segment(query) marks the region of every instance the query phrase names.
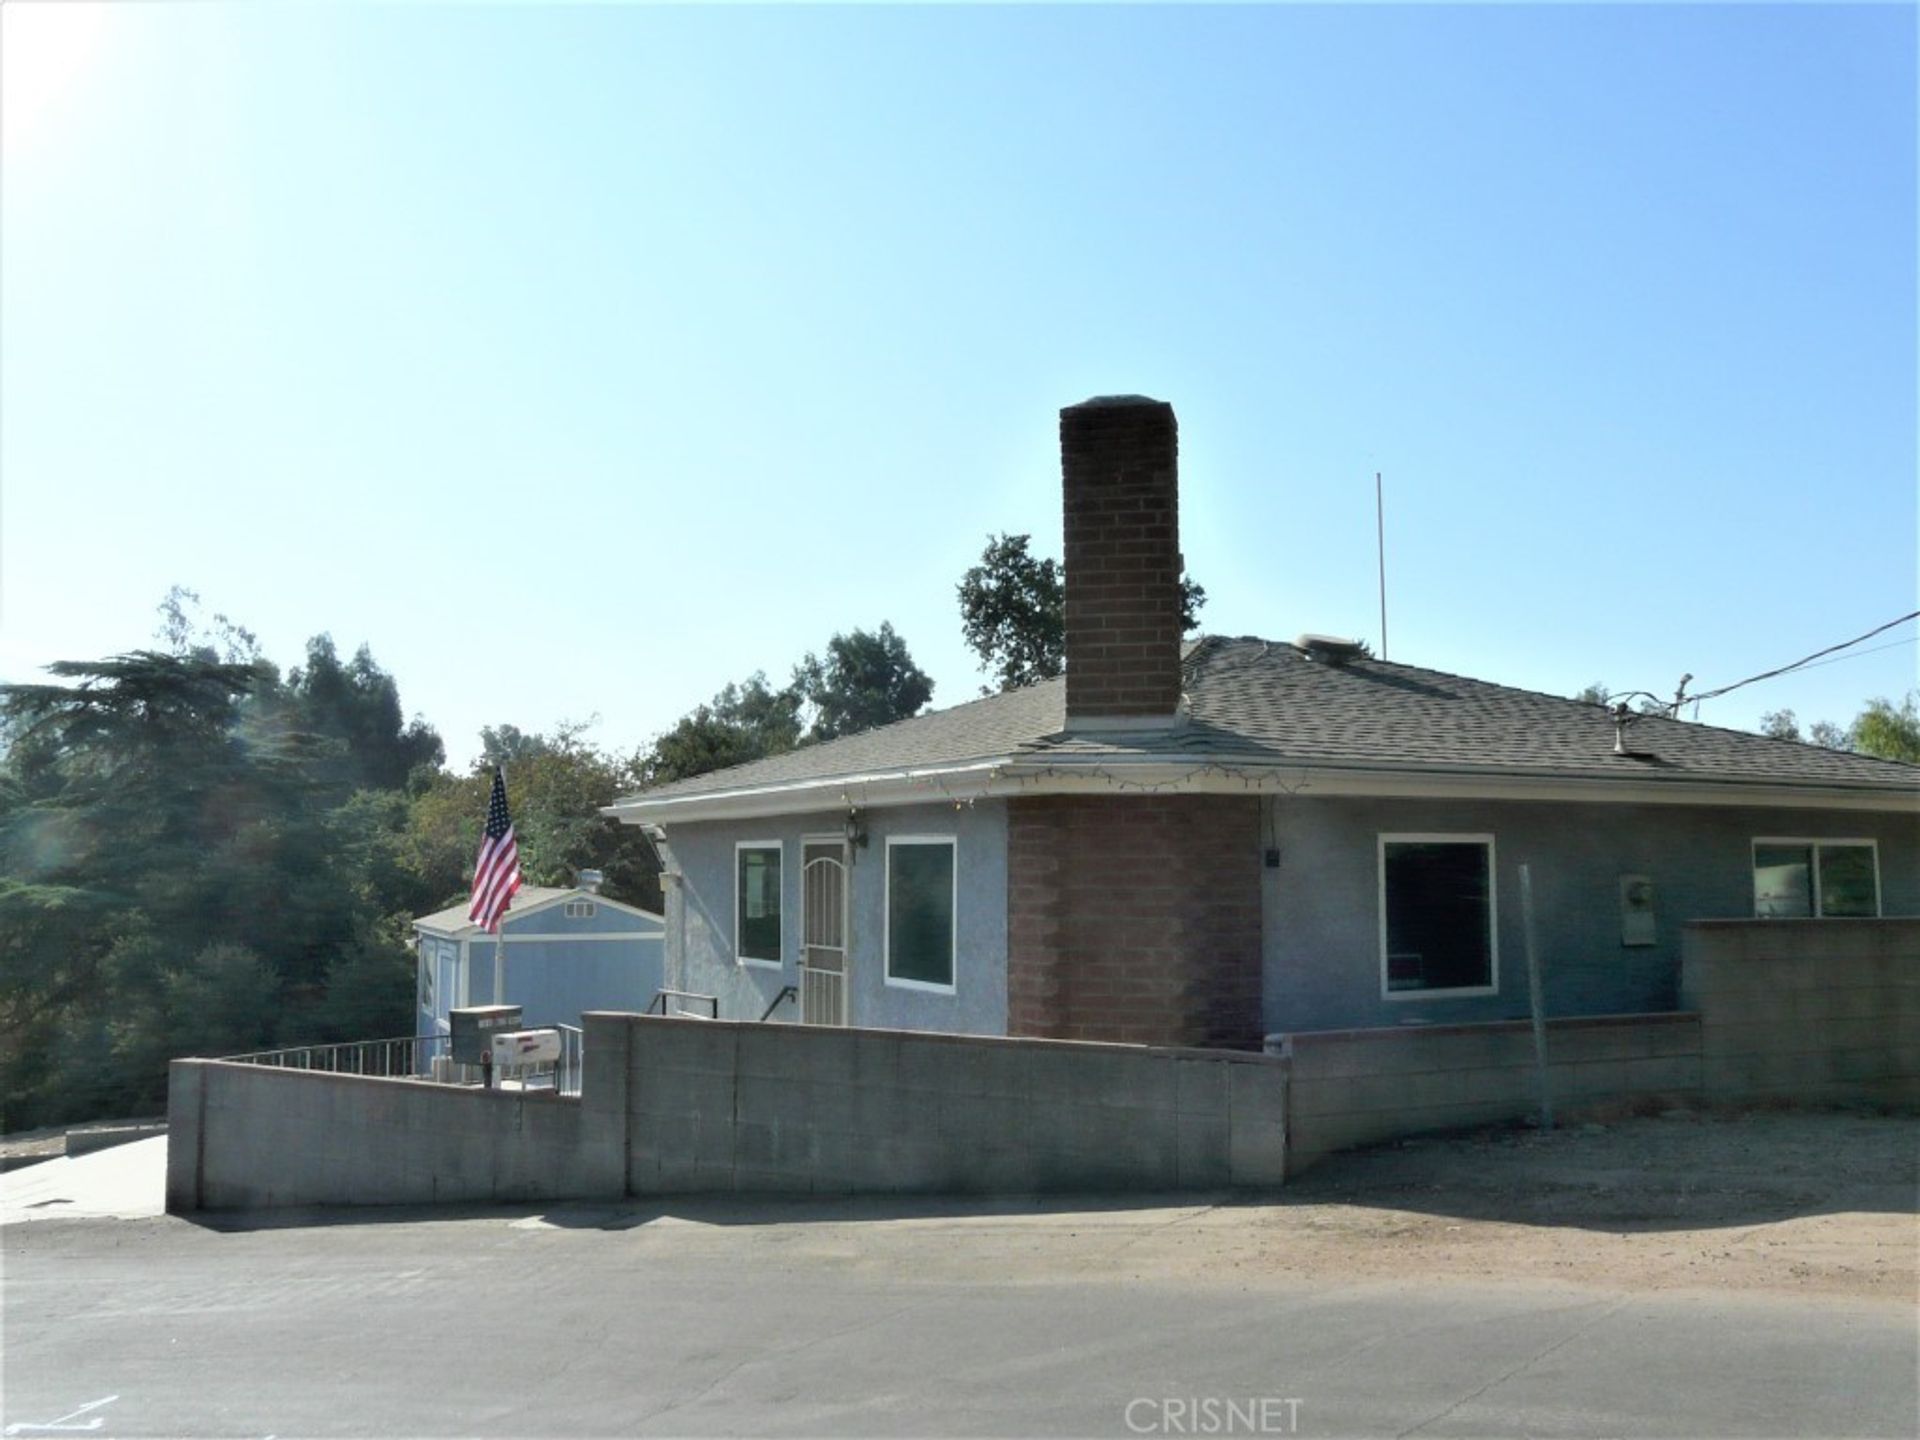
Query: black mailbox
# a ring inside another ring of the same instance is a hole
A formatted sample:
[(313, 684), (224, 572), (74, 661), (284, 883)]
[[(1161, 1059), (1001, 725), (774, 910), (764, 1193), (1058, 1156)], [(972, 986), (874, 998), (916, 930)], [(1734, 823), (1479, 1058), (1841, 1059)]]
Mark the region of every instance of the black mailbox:
[(449, 1012), (451, 1057), (455, 1063), (479, 1066), (490, 1051), (490, 1037), (497, 1032), (516, 1031), (522, 1028), (522, 1005), (490, 1005), (455, 1008)]

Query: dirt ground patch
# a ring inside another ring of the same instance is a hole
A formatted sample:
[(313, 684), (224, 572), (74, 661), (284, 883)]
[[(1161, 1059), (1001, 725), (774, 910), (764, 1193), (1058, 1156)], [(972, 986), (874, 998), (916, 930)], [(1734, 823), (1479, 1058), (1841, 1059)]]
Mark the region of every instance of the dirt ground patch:
[(1548, 1133), (1514, 1130), (1385, 1146), (1330, 1159), (1289, 1186), (1289, 1202), (1263, 1218), (1255, 1230), (1280, 1227), (1260, 1253), (1278, 1265), (1384, 1276), (1409, 1271), (1486, 1279), (1521, 1277), (1558, 1279), (1632, 1290), (1703, 1287), (1833, 1293), (1914, 1301), (1920, 1278), (1920, 1120), (1903, 1116), (1779, 1111), (1730, 1114), (1672, 1111), (1661, 1117), (1578, 1125)]
[(147, 1136), (164, 1129), (164, 1116), (148, 1118), (78, 1122), (0, 1135), (0, 1173), (67, 1155), (88, 1153), (105, 1146)]
[(1920, 1119), (1843, 1113), (1686, 1113), (1538, 1133), (1519, 1129), (1405, 1142), (1329, 1158), (1266, 1203), (1156, 1204), (871, 1202), (694, 1202), (605, 1218), (604, 1227), (626, 1230), (628, 1242), (682, 1258), (747, 1250), (763, 1265), (826, 1259), (852, 1270), (908, 1268), (931, 1281), (1047, 1284), (1064, 1279), (1201, 1280), (1249, 1288), (1306, 1282), (1388, 1283), (1444, 1278), (1477, 1285), (1552, 1282), (1626, 1292), (1691, 1289), (1843, 1296), (1913, 1304), (1920, 1281)]

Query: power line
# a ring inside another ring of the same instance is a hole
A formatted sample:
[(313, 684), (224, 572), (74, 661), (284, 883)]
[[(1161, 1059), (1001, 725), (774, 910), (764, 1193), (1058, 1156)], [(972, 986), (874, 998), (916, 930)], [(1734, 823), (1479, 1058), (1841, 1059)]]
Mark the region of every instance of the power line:
[[(1920, 618), (1920, 611), (1915, 611), (1879, 625), (1861, 635), (1840, 643), (1825, 647), (1793, 662), (1713, 690), (1684, 698), (1696, 704), (1717, 698), (1749, 685), (1803, 668), (1824, 657), (1849, 648), (1897, 626)], [(1672, 710), (1679, 709), (1677, 703)]]
[(1844, 655), (1838, 655), (1807, 665), (1801, 668), (1820, 668), (1824, 666), (1843, 662), (1892, 649), (1916, 644), (1920, 637), (1910, 637), (1905, 639)]

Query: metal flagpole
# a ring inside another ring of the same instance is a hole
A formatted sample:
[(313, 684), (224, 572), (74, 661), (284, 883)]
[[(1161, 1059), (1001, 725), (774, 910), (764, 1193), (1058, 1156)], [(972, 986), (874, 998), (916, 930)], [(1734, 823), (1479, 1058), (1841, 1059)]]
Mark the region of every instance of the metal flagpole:
[(1388, 659), (1387, 614), (1384, 557), (1384, 525), (1383, 486), (1381, 472), (1376, 471), (1376, 516), (1379, 598), (1381, 626), (1381, 660)]
[[(493, 1003), (499, 1005), (507, 1003), (505, 997), (504, 941), (503, 931), (505, 912), (504, 908), (493, 918), (494, 958)], [(504, 765), (496, 765), (496, 773), (504, 795)], [(509, 800), (507, 818), (510, 833), (512, 826)], [(516, 840), (516, 865), (517, 861), (517, 844)]]

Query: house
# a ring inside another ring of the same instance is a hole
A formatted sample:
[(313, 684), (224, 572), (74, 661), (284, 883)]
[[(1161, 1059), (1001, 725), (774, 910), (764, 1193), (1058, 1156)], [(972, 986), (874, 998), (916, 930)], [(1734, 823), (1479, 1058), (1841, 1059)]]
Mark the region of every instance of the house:
[(417, 1034), (424, 1037), (449, 1033), (448, 1011), (459, 1006), (501, 1003), (521, 1004), (527, 1026), (577, 1025), (584, 1010), (644, 1010), (661, 986), (663, 917), (599, 894), (599, 872), (584, 870), (574, 888), (524, 887), (514, 894), (497, 939), (469, 920), (465, 903), (413, 921), (418, 941)]
[(619, 799), (606, 813), (649, 828), (667, 858), (666, 985), (717, 995), (722, 1017), (967, 1032), (1252, 1048), (1266, 1033), (1517, 1018), (1528, 1011), (1520, 878), (1528, 875), (1547, 1013), (1564, 1016), (1669, 1010), (1677, 1006), (1680, 922), (1717, 917), (1920, 915), (1920, 768), (1661, 717), (1618, 720), (1602, 707), (1374, 658), (1351, 642), (1180, 636), (1176, 418), (1165, 403), (1109, 396), (1062, 410), (1067, 668), (1064, 678)]

